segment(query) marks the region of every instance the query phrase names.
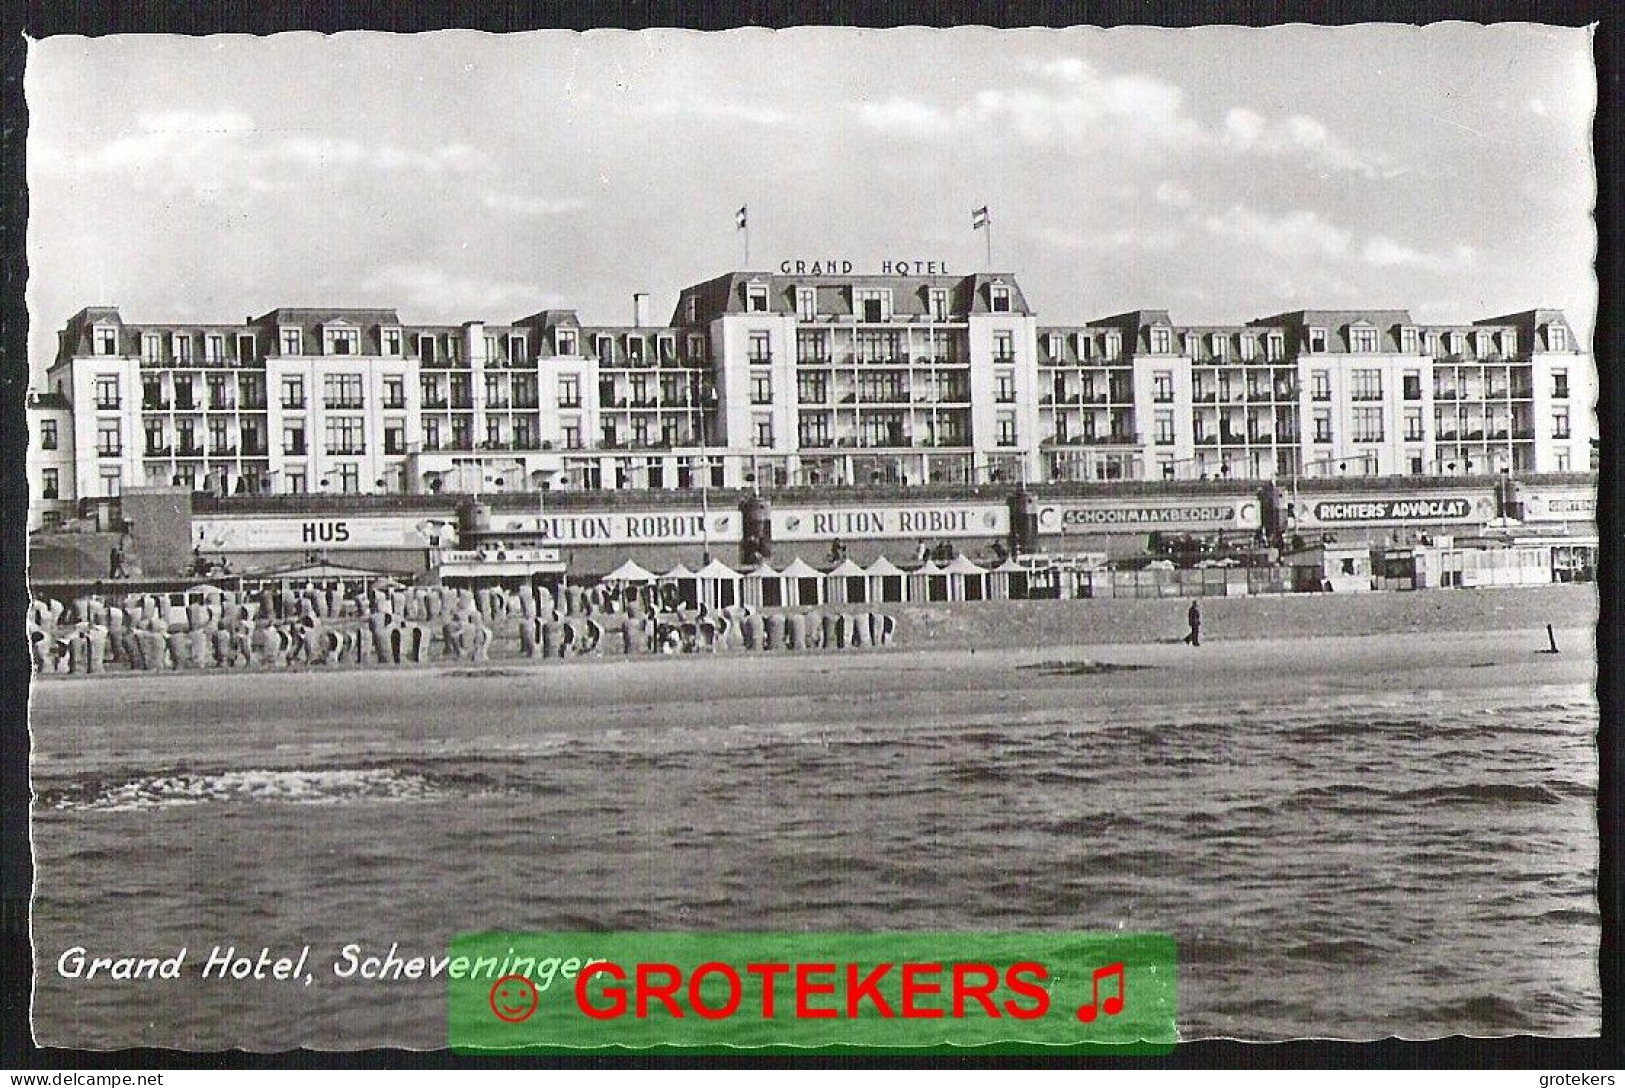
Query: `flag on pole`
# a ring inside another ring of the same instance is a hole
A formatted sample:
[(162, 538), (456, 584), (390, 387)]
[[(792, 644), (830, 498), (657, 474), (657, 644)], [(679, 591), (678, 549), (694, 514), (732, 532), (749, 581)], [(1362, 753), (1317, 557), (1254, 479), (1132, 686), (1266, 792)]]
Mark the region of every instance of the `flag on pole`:
[(747, 229), (747, 223), (748, 219), (747, 212), (747, 206), (741, 206), (736, 213), (736, 222), (738, 231)]
[(984, 206), (973, 210), (972, 214), (973, 230), (986, 228), (990, 225), (991, 219), (988, 207)]

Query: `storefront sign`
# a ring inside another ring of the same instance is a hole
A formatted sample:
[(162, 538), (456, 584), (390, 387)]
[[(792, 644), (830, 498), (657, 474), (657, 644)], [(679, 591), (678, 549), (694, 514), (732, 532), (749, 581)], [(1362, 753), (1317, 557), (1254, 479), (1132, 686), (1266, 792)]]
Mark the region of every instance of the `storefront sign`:
[[(781, 275), (851, 275), (854, 271), (854, 263), (849, 259), (824, 258), (815, 260), (789, 259), (781, 261), (779, 269)], [(947, 262), (939, 260), (899, 259), (887, 259), (880, 263), (880, 275), (892, 276), (950, 275)]]
[(375, 549), (420, 549), (457, 544), (456, 521), (415, 515), (390, 516), (326, 517), (299, 518), (289, 517), (208, 518), (193, 520), (192, 542), (205, 553), (333, 551)]
[(491, 534), (540, 535), (547, 540), (564, 546), (614, 544), (693, 544), (737, 542), (740, 538), (741, 519), (737, 509), (704, 511), (696, 510), (673, 510), (653, 512), (570, 513), (518, 516), (494, 514), (491, 519)]
[(1481, 523), (1497, 517), (1495, 498), (1487, 492), (1470, 496), (1456, 495), (1424, 495), (1397, 497), (1343, 497), (1302, 501), (1296, 504), (1302, 515), (1299, 519), (1304, 524), (1335, 526), (1465, 523)]
[(1521, 494), (1522, 515), (1521, 520), (1529, 522), (1554, 521), (1562, 522), (1575, 521), (1593, 521), (1596, 515), (1596, 492), (1588, 488), (1559, 489)]
[(1041, 534), (1057, 534), (1065, 532), (1090, 533), (1213, 530), (1250, 530), (1260, 527), (1259, 501), (1249, 498), (1221, 498), (1208, 500), (1131, 502), (1120, 500), (1083, 501), (1062, 506), (1041, 506), (1038, 511), (1038, 529)]
[(775, 541), (892, 539), (907, 538), (926, 540), (941, 538), (1003, 536), (1009, 532), (1009, 510), (1004, 504), (977, 504), (973, 505), (940, 505), (925, 507), (848, 507), (775, 509), (772, 513), (772, 536)]

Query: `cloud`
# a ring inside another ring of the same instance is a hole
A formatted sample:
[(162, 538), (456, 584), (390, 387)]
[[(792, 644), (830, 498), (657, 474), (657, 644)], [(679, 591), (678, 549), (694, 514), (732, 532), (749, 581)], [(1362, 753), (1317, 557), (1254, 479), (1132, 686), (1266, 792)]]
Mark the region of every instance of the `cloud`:
[(1235, 203), (1223, 213), (1209, 216), (1203, 222), (1204, 227), (1215, 236), (1231, 239), (1278, 256), (1302, 259), (1308, 257), (1342, 257), (1348, 253), (1351, 240), (1350, 233), (1309, 210), (1296, 210), (1273, 216)]
[(1037, 227), (1027, 233), (1041, 244), (1068, 250), (1105, 252), (1131, 249), (1149, 251), (1172, 249), (1185, 240), (1185, 234), (1173, 226), (1152, 226), (1118, 227), (1112, 230), (1084, 233), (1065, 230), (1049, 226)]
[(869, 127), (889, 134), (921, 138), (936, 136), (946, 132), (955, 124), (953, 116), (931, 105), (901, 96), (893, 96), (879, 103), (867, 102), (860, 104), (857, 111), (860, 122)]
[(397, 264), (382, 269), (367, 277), (362, 284), (363, 290), (386, 298), (401, 309), (419, 315), (450, 315), (460, 322), (475, 313), (498, 322), (540, 309), (568, 304), (560, 294), (539, 290), (532, 284), (451, 272), (442, 266), (426, 264)]
[(1189, 189), (1171, 180), (1165, 180), (1160, 183), (1155, 191), (1155, 198), (1158, 203), (1171, 207), (1182, 209), (1189, 208), (1193, 202), (1193, 195)]
[(1474, 261), (1477, 252), (1470, 246), (1462, 245), (1456, 247), (1446, 254), (1429, 254), (1382, 235), (1373, 235), (1361, 250), (1361, 258), (1367, 263), (1379, 268), (1412, 267), (1438, 273), (1459, 272)]
[(569, 213), (585, 207), (584, 201), (576, 198), (564, 198), (552, 199), (540, 196), (531, 196), (488, 190), (481, 198), (485, 207), (491, 210), (533, 216), (545, 216)]
[(1368, 177), (1393, 176), (1393, 168), (1384, 155), (1362, 156), (1333, 134), (1321, 121), (1305, 115), (1295, 115), (1273, 121), (1247, 108), (1238, 106), (1226, 113), (1217, 141), (1221, 148), (1240, 154), (1257, 154), (1273, 157), (1298, 157), (1326, 170), (1358, 173)]
[(782, 125), (790, 119), (783, 111), (771, 107), (727, 101), (723, 99), (689, 94), (681, 97), (668, 97), (657, 102), (649, 109), (653, 115), (664, 117), (681, 116), (706, 120), (718, 120), (730, 122), (742, 122), (764, 127)]

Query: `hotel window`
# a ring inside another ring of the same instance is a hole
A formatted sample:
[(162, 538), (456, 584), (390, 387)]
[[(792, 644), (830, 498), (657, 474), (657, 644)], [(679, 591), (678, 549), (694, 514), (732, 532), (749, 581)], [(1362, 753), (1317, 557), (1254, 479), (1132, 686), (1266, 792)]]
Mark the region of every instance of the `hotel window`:
[(402, 349), (402, 332), (397, 328), (383, 329), (381, 335), (382, 353), (387, 356), (400, 357)]
[(423, 448), (428, 451), (439, 451), (442, 447), (442, 420), (435, 418), (427, 418), (422, 421)]
[(1554, 409), (1552, 417), (1552, 438), (1559, 440), (1571, 438), (1569, 410), (1565, 407)]
[(306, 471), (301, 467), (287, 469), (284, 474), (286, 483), (287, 493), (292, 494), (304, 494), (308, 491)]
[(948, 320), (948, 293), (945, 289), (933, 288), (928, 293), (929, 310), (932, 320), (941, 322)]
[(1013, 334), (1006, 330), (998, 330), (993, 333), (994, 363), (1013, 363), (1015, 359)]
[(1420, 409), (1407, 409), (1404, 413), (1405, 441), (1424, 441), (1422, 413)]
[(746, 308), (748, 312), (766, 312), (768, 308), (769, 294), (766, 284), (753, 284), (746, 285)]
[(757, 374), (751, 376), (750, 387), (751, 404), (756, 405), (769, 405), (773, 403), (772, 379), (770, 374)]
[(558, 404), (560, 408), (574, 409), (581, 407), (580, 381), (579, 376), (574, 374), (559, 375), (558, 382)]
[(1281, 361), (1285, 356), (1285, 341), (1282, 333), (1272, 333), (1267, 336), (1265, 341), (1267, 358), (1271, 361)]
[(1474, 334), (1476, 356), (1481, 359), (1489, 357), (1493, 352), (1493, 339), (1490, 333), (1481, 331)]
[(352, 463), (338, 465), (339, 487), (340, 492), (344, 494), (358, 494), (360, 490), (359, 471), (359, 466)]
[(1445, 334), (1446, 355), (1453, 357), (1461, 357), (1464, 353), (1464, 339), (1462, 334), (1458, 332), (1450, 332)]
[(1199, 337), (1193, 333), (1182, 334), (1183, 353), (1187, 358), (1195, 359), (1200, 357), (1200, 348)]
[(1175, 440), (1174, 423), (1174, 414), (1170, 411), (1158, 411), (1154, 413), (1155, 441), (1156, 445), (1173, 445)]
[(406, 407), (404, 392), (405, 386), (404, 378), (399, 375), (386, 375), (383, 379), (383, 408), (388, 409), (402, 409)]
[(825, 404), (828, 399), (828, 375), (823, 373), (803, 373), (798, 375), (797, 384), (797, 398), (799, 403), (808, 404)]
[(554, 332), (555, 352), (558, 355), (572, 356), (577, 354), (577, 342), (575, 330), (559, 329)]
[(1094, 354), (1094, 342), (1092, 336), (1079, 332), (1076, 336), (1076, 345), (1077, 357), (1081, 361), (1090, 359)]
[(1516, 357), (1518, 351), (1516, 330), (1505, 330), (1500, 333), (1501, 353), (1509, 359)]
[(1173, 480), (1175, 476), (1175, 461), (1171, 454), (1158, 454), (1157, 459), (1160, 478), (1164, 480)]
[(228, 421), (222, 418), (215, 417), (208, 420), (209, 447), (208, 452), (212, 455), (224, 455), (232, 452), (228, 446), (229, 440)]
[(284, 409), (293, 410), (300, 410), (306, 408), (304, 388), (304, 380), (302, 376), (283, 376), (280, 381), (281, 397), (281, 405)]
[(1366, 401), (1381, 400), (1383, 396), (1381, 371), (1374, 369), (1354, 369), (1351, 374), (1351, 399), (1355, 401)]
[(285, 456), (305, 456), (307, 452), (305, 426), (303, 422), (291, 422), (284, 425), (283, 432), (283, 452)]
[(224, 337), (216, 334), (205, 335), (205, 361), (216, 363), (223, 362), (225, 357), (224, 348)]
[(122, 454), (121, 437), (121, 431), (119, 422), (115, 420), (97, 422), (97, 451), (99, 456), (106, 457), (118, 456)]
[(1153, 400), (1157, 403), (1172, 403), (1174, 399), (1173, 376), (1171, 371), (1154, 371), (1152, 380), (1153, 388)]
[(1552, 381), (1552, 398), (1557, 399), (1567, 399), (1569, 395), (1568, 375), (1566, 369), (1555, 369), (1551, 371)]
[(797, 362), (803, 364), (828, 363), (827, 338), (824, 332), (797, 330)]
[(692, 335), (688, 337), (687, 344), (688, 359), (692, 362), (703, 362), (706, 357), (706, 341), (704, 335)]
[(752, 364), (768, 364), (772, 363), (771, 340), (770, 332), (762, 331), (754, 331), (749, 334), (748, 345), (748, 361)]
[(1104, 336), (1103, 353), (1105, 358), (1109, 361), (1117, 360), (1122, 354), (1121, 334), (1114, 332), (1109, 332)]
[(505, 375), (486, 373), (484, 381), (484, 387), (486, 407), (496, 409), (511, 407), (510, 388), (509, 383), (504, 380)]
[(1215, 358), (1221, 360), (1226, 360), (1229, 355), (1229, 339), (1227, 335), (1215, 333), (1211, 335), (1210, 341), (1212, 353)]
[(117, 334), (115, 329), (103, 327), (95, 328), (93, 339), (95, 348), (94, 354), (105, 356), (117, 355)]
[(120, 494), (121, 472), (118, 468), (103, 468), (100, 473), (104, 494), (109, 497), (116, 497)]
[(816, 290), (809, 287), (803, 287), (797, 289), (797, 309), (798, 319), (805, 322), (810, 322), (815, 320), (817, 316)]
[(1558, 472), (1566, 472), (1570, 471), (1571, 463), (1569, 452), (1565, 450), (1560, 450), (1555, 452), (1555, 460), (1554, 469)]
[(996, 312), (1009, 312), (1011, 308), (1011, 297), (1010, 290), (1007, 286), (995, 284), (990, 287), (991, 311)]
[(1328, 336), (1326, 328), (1309, 328), (1308, 333), (1308, 352), (1313, 353), (1325, 353), (1327, 349)]
[(1352, 416), (1353, 432), (1352, 437), (1354, 442), (1368, 443), (1382, 441), (1384, 437), (1383, 428), (1383, 409), (1379, 407), (1361, 407), (1353, 409)]
[(189, 363), (192, 358), (192, 340), (189, 334), (175, 333), (172, 339), (172, 347), (175, 360), (179, 363)]
[(774, 445), (772, 416), (763, 414), (759, 414), (753, 417), (753, 443), (758, 448), (770, 448)]
[(1351, 350), (1357, 353), (1374, 354), (1379, 350), (1378, 345), (1379, 341), (1378, 332), (1375, 328), (1361, 327), (1354, 327), (1350, 329), (1351, 345)]
[(517, 364), (524, 364), (528, 359), (527, 349), (528, 345), (526, 336), (510, 335), (508, 339), (508, 349), (510, 361)]
[(494, 335), (488, 335), (484, 337), (485, 357), (488, 362), (496, 362), (501, 360), (501, 354), (499, 344), (499, 338)]
[(1567, 351), (1567, 339), (1566, 330), (1563, 326), (1556, 324), (1548, 325), (1548, 348), (1552, 351)]
[(59, 498), (60, 491), (59, 476), (59, 470), (54, 468), (42, 469), (42, 491), (41, 498), (47, 500), (55, 500)]
[(236, 338), (236, 357), (239, 362), (245, 364), (255, 361), (257, 355), (255, 337), (250, 334), (238, 334)]
[(565, 449), (581, 449), (581, 430), (578, 422), (566, 422), (561, 425), (561, 438)]
[(804, 448), (816, 448), (830, 446), (829, 420), (826, 413), (801, 413), (798, 422), (798, 445)]
[(47, 419), (41, 421), (40, 432), (40, 449), (45, 450), (57, 450), (59, 442), (58, 425), (57, 420)]
[(641, 337), (628, 337), (626, 343), (626, 351), (629, 364), (635, 366), (643, 366), (645, 342)]
[(1408, 354), (1416, 354), (1418, 350), (1418, 337), (1417, 328), (1406, 326), (1400, 329), (1400, 343), (1402, 352)]
[(118, 410), (121, 406), (118, 377), (114, 376), (100, 376), (95, 379), (94, 386), (95, 407), (99, 410)]
[(488, 417), (486, 421), (486, 434), (485, 447), (490, 448), (500, 448), (502, 444), (502, 428), (500, 419)]
[(595, 341), (595, 348), (598, 361), (601, 366), (610, 366), (614, 364), (613, 345), (613, 339), (606, 335), (599, 335)]
[(1001, 447), (1014, 447), (1017, 443), (1016, 421), (1015, 414), (1011, 412), (999, 412), (996, 417), (996, 444)]
[(1402, 376), (1403, 392), (1403, 398), (1408, 401), (1421, 399), (1422, 395), (1420, 371), (1404, 371)]
[(329, 455), (359, 455), (365, 452), (364, 443), (364, 420), (352, 417), (336, 417), (325, 420), (325, 449)]
[(1172, 339), (1170, 330), (1166, 328), (1152, 328), (1150, 334), (1151, 352), (1157, 354), (1169, 354), (1172, 349)]
[(1331, 397), (1331, 388), (1329, 372), (1324, 370), (1316, 370), (1311, 372), (1311, 399), (1315, 401), (1329, 401)]
[(1331, 414), (1329, 410), (1316, 410), (1313, 414), (1314, 442), (1323, 444), (1332, 442), (1332, 435)]
[(1055, 362), (1060, 360), (1062, 355), (1062, 337), (1059, 333), (1050, 332), (1043, 335), (1044, 362)]
[(994, 374), (995, 386), (995, 402), (1003, 404), (1015, 403), (1016, 396), (1014, 372), (1010, 371), (999, 371)]
[(400, 455), (405, 453), (405, 423), (398, 421), (387, 423), (384, 429), (384, 452), (388, 455)]
[(161, 337), (157, 334), (148, 333), (143, 338), (143, 357), (145, 361), (153, 363), (160, 362), (163, 358)]
[(177, 410), (188, 411), (194, 410), (193, 389), (190, 376), (173, 375), (174, 405)]
[(323, 401), (326, 408), (358, 410), (363, 407), (363, 385), (361, 375), (349, 374), (329, 374), (324, 376), (323, 391)]
[(1244, 361), (1251, 361), (1256, 357), (1257, 349), (1256, 337), (1244, 334), (1239, 339), (1240, 358)]
[(300, 330), (295, 328), (283, 328), (280, 333), (281, 353), (286, 356), (296, 356), (302, 354), (302, 334)]

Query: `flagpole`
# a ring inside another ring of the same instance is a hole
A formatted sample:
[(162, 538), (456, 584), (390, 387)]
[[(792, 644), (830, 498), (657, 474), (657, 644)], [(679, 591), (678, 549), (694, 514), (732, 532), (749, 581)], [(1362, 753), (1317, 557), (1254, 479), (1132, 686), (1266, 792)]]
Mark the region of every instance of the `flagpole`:
[(991, 217), (986, 219), (983, 228), (985, 232), (986, 252), (987, 272), (993, 272)]

